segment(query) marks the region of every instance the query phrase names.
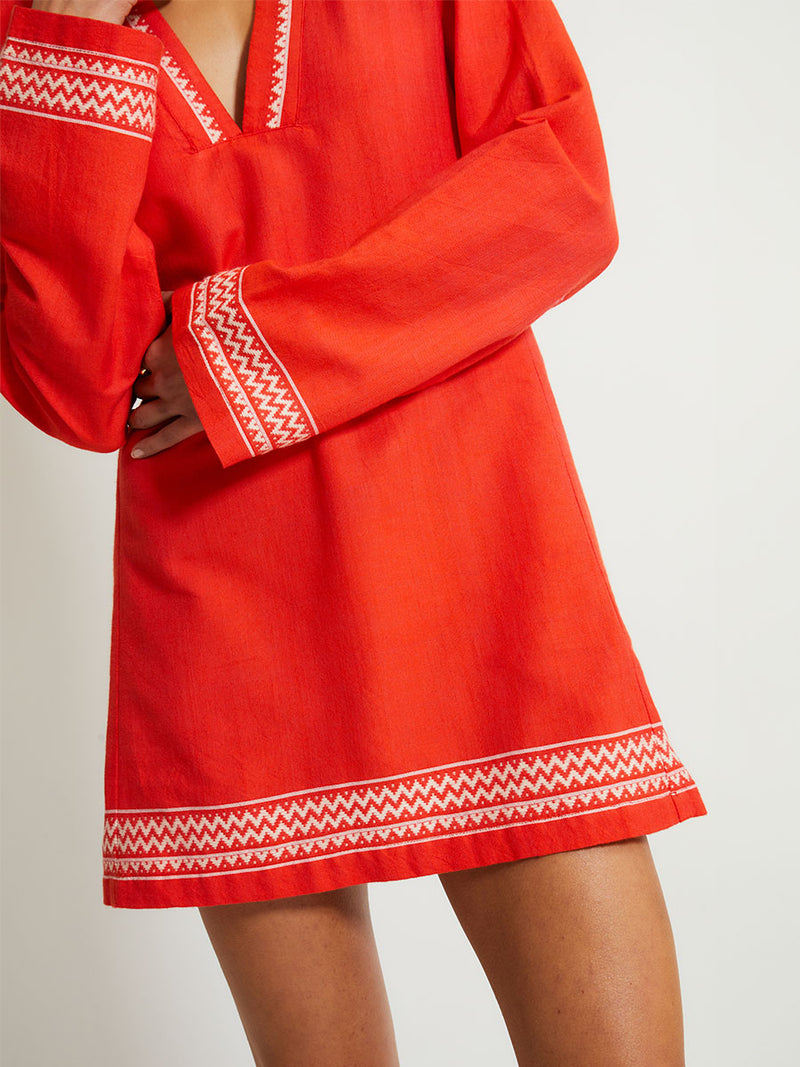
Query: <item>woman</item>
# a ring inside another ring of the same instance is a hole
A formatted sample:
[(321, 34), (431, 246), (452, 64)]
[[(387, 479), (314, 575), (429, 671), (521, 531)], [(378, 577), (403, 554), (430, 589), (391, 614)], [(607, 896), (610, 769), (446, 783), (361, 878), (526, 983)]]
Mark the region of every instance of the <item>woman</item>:
[(707, 811), (693, 778), (670, 746), (617, 608), (531, 324), (597, 276), (615, 255), (618, 238), (600, 130), (583, 69), (552, 2), (509, 0), (167, 0), (3, 0), (3, 394), (31, 423), (78, 448), (119, 452), (102, 900), (113, 907), (197, 907), (226, 975), (257, 1064), (397, 1064), (393, 1028), (370, 924), (367, 883), (436, 873), (493, 987), (520, 1064), (682, 1065), (682, 1023), (675, 946), (646, 835)]

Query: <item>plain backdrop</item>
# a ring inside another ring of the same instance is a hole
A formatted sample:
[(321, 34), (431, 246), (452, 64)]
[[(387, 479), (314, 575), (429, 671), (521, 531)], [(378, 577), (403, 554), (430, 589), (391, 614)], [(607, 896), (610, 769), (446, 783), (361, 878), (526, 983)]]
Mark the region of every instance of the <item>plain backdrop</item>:
[[(688, 1064), (693, 1067), (796, 1064), (797, 849), (798, 641), (798, 190), (800, 186), (797, 67), (800, 16), (796, 0), (670, 0), (561, 0), (557, 5), (590, 79), (606, 145), (621, 241), (616, 259), (594, 283), (534, 323), (620, 608), (672, 744), (696, 779), (710, 813), (649, 836), (675, 932), (682, 981)], [(252, 1062), (233, 1002), (196, 909), (119, 910), (101, 904), (102, 790), (110, 617), (115, 457), (73, 450), (34, 429), (2, 402), (2, 566), (3, 570), (2, 865), (4, 1060), (10, 1067), (177, 1067), (251, 1067)], [(492, 992), (435, 876), (370, 885), (372, 911), (404, 1067), (514, 1067), (514, 1055)]]

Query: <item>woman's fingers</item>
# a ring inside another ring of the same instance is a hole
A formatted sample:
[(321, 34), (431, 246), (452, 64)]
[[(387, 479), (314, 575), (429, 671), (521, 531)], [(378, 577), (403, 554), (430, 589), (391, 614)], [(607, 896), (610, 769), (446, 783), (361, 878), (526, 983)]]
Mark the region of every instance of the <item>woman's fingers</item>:
[(137, 443), (131, 454), (132, 458), (146, 458), (164, 450), (203, 430), (202, 426), (198, 418), (193, 416), (178, 416), (175, 420), (167, 424), (163, 429), (156, 433), (148, 435)]
[(157, 398), (141, 403), (130, 411), (127, 424), (134, 429), (141, 429), (153, 427), (176, 415), (175, 411), (163, 400)]
[[(167, 325), (162, 333), (150, 343), (142, 361), (142, 371), (133, 384), (133, 405), (128, 417), (128, 428), (135, 430), (149, 429), (161, 426), (159, 430), (139, 440), (131, 453), (132, 458), (144, 458), (158, 453), (203, 430), (172, 344), (171, 326)], [(173, 291), (162, 291), (166, 313), (171, 319), (171, 300)], [(143, 401), (136, 405), (136, 399)]]
[(33, 0), (31, 5), (34, 10), (41, 10), (59, 14), (91, 18), (121, 25), (135, 3), (135, 0)]
[(145, 399), (159, 395), (154, 382), (152, 373), (145, 375), (140, 374), (135, 380), (133, 387), (134, 396)]

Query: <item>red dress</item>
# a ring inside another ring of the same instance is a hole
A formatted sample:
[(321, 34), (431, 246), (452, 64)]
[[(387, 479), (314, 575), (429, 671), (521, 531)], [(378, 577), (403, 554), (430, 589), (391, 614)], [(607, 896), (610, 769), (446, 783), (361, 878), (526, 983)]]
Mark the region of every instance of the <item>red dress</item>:
[[(2, 2), (4, 396), (28, 421), (74, 447), (119, 454), (103, 851), (103, 902), (116, 907), (170, 907), (268, 899), (486, 865), (650, 833), (707, 812), (694, 780), (670, 744), (616, 605), (531, 323), (603, 272), (617, 251), (618, 237), (600, 130), (584, 71), (552, 2), (457, 0), (326, 2), (256, 0), (242, 127), (235, 125), (153, 2), (137, 4), (123, 26)], [(133, 444), (153, 430), (125, 431), (132, 390), (146, 347), (166, 325), (161, 291), (172, 289), (174, 346), (204, 430), (147, 459), (131, 459)]]

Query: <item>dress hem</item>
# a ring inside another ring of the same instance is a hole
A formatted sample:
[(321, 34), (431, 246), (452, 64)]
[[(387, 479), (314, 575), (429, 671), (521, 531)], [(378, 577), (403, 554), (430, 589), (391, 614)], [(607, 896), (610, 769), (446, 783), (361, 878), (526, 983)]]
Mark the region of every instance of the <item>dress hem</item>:
[(103, 877), (103, 903), (109, 907), (142, 909), (203, 906), (284, 898), (328, 891), (354, 884), (399, 880), (484, 866), (588, 847), (653, 833), (708, 812), (696, 785), (686, 789), (650, 798), (636, 804), (547, 821), (542, 820), (448, 837), (443, 840), (416, 841), (381, 850), (356, 851), (287, 865), (278, 879), (273, 866), (260, 871), (225, 872), (215, 876), (174, 876), (160, 880)]

